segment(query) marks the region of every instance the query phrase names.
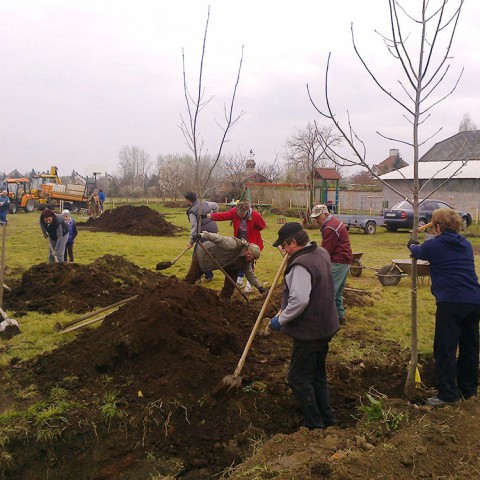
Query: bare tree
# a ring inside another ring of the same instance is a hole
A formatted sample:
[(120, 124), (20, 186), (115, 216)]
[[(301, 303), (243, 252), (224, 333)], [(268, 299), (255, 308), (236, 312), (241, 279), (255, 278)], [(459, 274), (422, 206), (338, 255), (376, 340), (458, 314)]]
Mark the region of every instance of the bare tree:
[[(410, 146), (413, 150), (414, 174), (411, 202), (414, 208), (414, 220), (413, 239), (418, 239), (418, 204), (420, 190), (418, 172), (419, 148), (433, 136), (420, 140), (420, 128), (429, 117), (433, 108), (453, 93), (461, 77), (461, 73), (448, 90), (442, 92), (441, 87), (449, 71), (450, 53), (464, 0), (424, 0), (415, 2), (417, 9), (414, 13), (408, 12), (398, 0), (389, 0), (390, 20), (390, 35), (380, 35), (388, 51), (399, 63), (404, 79), (398, 81), (398, 90), (383, 85), (373, 71), (367, 64), (357, 47), (352, 24), (352, 41), (355, 52), (373, 81), (389, 98), (403, 109), (405, 117), (412, 127), (412, 140), (393, 139), (378, 132), (382, 137)], [(345, 126), (335, 114), (329, 98), (328, 85), (329, 58), (327, 64), (325, 80), (325, 109), (320, 109), (314, 101), (307, 84), (308, 95), (317, 112), (332, 122), (349, 146), (354, 158), (341, 157), (346, 164), (359, 165), (369, 170), (372, 175), (378, 178), (368, 165), (366, 159), (366, 147), (355, 131), (349, 117)], [(411, 357), (404, 391), (407, 396), (413, 396), (415, 391), (415, 375), (418, 365), (417, 302), (417, 262), (412, 258), (411, 313)], [(380, 178), (383, 183), (400, 195), (404, 195)], [(409, 33), (405, 36), (406, 24)]]
[(240, 153), (234, 155), (230, 155), (222, 161), (223, 167), (224, 177), (228, 177), (231, 181), (231, 182), (241, 184), (245, 176), (246, 164), (247, 157)]
[(299, 129), (296, 134), (292, 135), (287, 141), (288, 160), (291, 166), (303, 173), (303, 176), (307, 181), (310, 186), (310, 207), (314, 201), (313, 194), (316, 169), (318, 168), (335, 166), (331, 158), (333, 150), (340, 144), (342, 139), (340, 135), (334, 132), (334, 126), (321, 127), (309, 122), (304, 129)]
[(278, 181), (285, 172), (285, 168), (284, 165), (280, 164), (278, 154), (272, 162), (262, 161), (258, 163), (256, 168), (257, 172), (265, 176), (270, 182), (274, 182)]
[(205, 27), (196, 94), (192, 95), (188, 87), (186, 72), (185, 55), (182, 50), (183, 68), (184, 92), (187, 109), (187, 119), (181, 118), (181, 123), (180, 127), (186, 141), (187, 145), (192, 152), (194, 157), (194, 178), (197, 185), (197, 193), (201, 198), (210, 181), (212, 174), (220, 159), (229, 132), (243, 114), (241, 111), (238, 115), (234, 115), (234, 107), (237, 90), (239, 82), (243, 58), (243, 46), (237, 75), (231, 99), (229, 106), (224, 105), (224, 120), (222, 126), (218, 121), (216, 122), (222, 132), (218, 148), (216, 152), (213, 156), (213, 163), (208, 162), (206, 158), (208, 152), (203, 153), (204, 141), (200, 133), (199, 118), (201, 112), (208, 104), (212, 98), (205, 99), (205, 89), (203, 85), (203, 71), (205, 63), (206, 44), (210, 12), (209, 6)]
[(123, 146), (119, 153), (119, 170), (123, 185), (126, 191), (133, 193), (136, 188), (141, 189), (143, 194), (145, 193), (149, 170), (151, 166), (150, 157), (146, 151), (137, 146)]
[(158, 155), (156, 167), (157, 173), (157, 177), (160, 193), (165, 201), (167, 196), (172, 197), (176, 201), (177, 196), (182, 196), (181, 190), (184, 184), (184, 165), (178, 157), (174, 155)]
[(471, 117), (469, 113), (465, 113), (459, 126), (458, 132), (473, 131), (477, 129), (476, 125), (471, 118)]

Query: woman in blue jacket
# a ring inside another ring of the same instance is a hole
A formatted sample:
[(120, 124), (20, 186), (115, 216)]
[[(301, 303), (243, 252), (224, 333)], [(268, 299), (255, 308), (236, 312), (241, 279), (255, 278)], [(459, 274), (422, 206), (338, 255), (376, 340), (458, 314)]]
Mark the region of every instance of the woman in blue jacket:
[(432, 406), (440, 406), (477, 395), (478, 381), (479, 351), (480, 287), (475, 270), (473, 249), (471, 243), (459, 233), (462, 226), (462, 220), (454, 209), (444, 208), (433, 211), (432, 222), (437, 237), (426, 241), (421, 245), (410, 239), (407, 245), (413, 257), (430, 262), (431, 289), (437, 304), (434, 342), (435, 376), (438, 395), (428, 399), (427, 403)]

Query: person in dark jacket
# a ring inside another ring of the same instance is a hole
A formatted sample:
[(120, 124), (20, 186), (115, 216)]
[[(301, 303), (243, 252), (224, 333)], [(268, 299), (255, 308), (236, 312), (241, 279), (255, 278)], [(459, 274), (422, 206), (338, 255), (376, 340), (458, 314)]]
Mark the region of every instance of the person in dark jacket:
[(340, 324), (345, 324), (345, 310), (343, 302), (343, 293), (353, 256), (350, 244), (349, 235), (345, 225), (338, 219), (331, 214), (326, 204), (321, 204), (316, 206), (312, 209), (311, 216), (320, 227), (322, 239), (321, 247), (327, 250), (330, 256), (332, 268), (332, 272), (335, 289), (335, 301)]
[[(207, 232), (203, 232), (193, 236), (194, 242), (201, 241), (204, 248), (198, 247), (193, 255), (190, 267), (184, 280), (188, 283), (194, 283), (207, 271), (219, 269), (219, 264), (231, 279), (225, 278), (223, 287), (219, 297), (224, 301), (229, 302), (233, 293), (235, 288), (234, 283), (239, 271), (243, 269), (248, 280), (263, 294), (266, 290), (255, 275), (252, 269), (252, 262), (260, 257), (260, 248), (255, 244), (250, 244), (244, 240), (232, 237), (226, 237), (219, 234)], [(205, 251), (206, 249), (210, 254), (209, 256)]]
[(284, 277), (281, 313), (270, 320), (270, 328), (276, 331), (281, 331), (294, 339), (288, 376), (288, 382), (303, 411), (305, 426), (310, 429), (325, 428), (336, 423), (330, 404), (326, 370), (326, 358), (329, 346), (329, 342), (339, 329), (338, 317), (334, 299), (334, 288), (329, 255), (326, 250), (309, 241), (308, 235), (299, 223), (289, 222), (280, 228), (277, 239), (272, 246), (283, 248), (289, 256)]
[(69, 234), (66, 246), (64, 257), (64, 261), (67, 262), (67, 254), (70, 262), (74, 262), (74, 252), (73, 254), (74, 241), (78, 234), (75, 221), (71, 215), (69, 210), (63, 210), (62, 213), (64, 220), (67, 225), (69, 230)]
[(428, 399), (427, 403), (431, 406), (439, 406), (476, 396), (478, 384), (479, 350), (480, 288), (475, 269), (473, 247), (460, 233), (462, 221), (456, 210), (445, 208), (435, 210), (431, 218), (437, 236), (420, 245), (411, 238), (407, 244), (413, 258), (430, 261), (431, 289), (437, 304), (434, 341), (435, 373), (436, 386), (438, 391), (437, 395)]
[(7, 223), (7, 214), (9, 211), (10, 203), (10, 199), (6, 190), (3, 190), (0, 195), (0, 223)]
[(56, 214), (51, 209), (44, 209), (40, 216), (40, 227), (45, 238), (49, 239), (49, 255), (48, 260), (50, 264), (56, 262), (60, 263), (64, 263), (65, 249), (69, 234), (69, 230), (62, 215)]
[[(218, 227), (215, 221), (212, 220), (208, 215), (218, 210), (218, 204), (215, 202), (204, 201), (200, 202), (197, 198), (197, 195), (193, 192), (189, 192), (185, 194), (185, 198), (189, 206), (186, 213), (191, 226), (190, 231), (190, 239), (187, 246), (190, 248), (195, 245), (194, 253), (198, 247), (193, 240), (193, 236), (202, 232), (205, 231), (212, 233), (218, 233)], [(214, 276), (213, 271), (208, 271), (204, 273), (206, 282), (212, 281)]]

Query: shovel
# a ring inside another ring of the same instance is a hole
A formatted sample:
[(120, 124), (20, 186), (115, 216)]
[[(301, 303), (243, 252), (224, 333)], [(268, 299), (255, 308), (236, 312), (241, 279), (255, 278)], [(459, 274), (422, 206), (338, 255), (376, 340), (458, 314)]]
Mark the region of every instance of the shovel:
[(55, 263), (59, 263), (59, 260), (55, 251), (53, 248), (49, 238), (47, 238), (48, 243), (49, 245), (50, 251), (55, 261)]
[(157, 263), (156, 268), (157, 272), (159, 270), (163, 270), (169, 268), (175, 264), (189, 249), (191, 247), (187, 246), (180, 254), (171, 261), (166, 261)]
[[(66, 329), (83, 321), (89, 319), (102, 313), (112, 309), (123, 305), (129, 302), (138, 298), (138, 294), (128, 298), (117, 302), (113, 304), (99, 309), (93, 312), (91, 312), (71, 321), (64, 324), (56, 323), (53, 328), (55, 332), (66, 333)], [(72, 331), (69, 328), (68, 331)]]
[(285, 255), (283, 258), (261, 310), (254, 325), (246, 345), (242, 355), (234, 372), (233, 375), (228, 375), (224, 377), (220, 383), (215, 389), (212, 396), (217, 396), (223, 394), (228, 394), (231, 390), (240, 388), (242, 381), (240, 375), (257, 331), (260, 325), (274, 291), (274, 289), (284, 269), (288, 259), (288, 255)]

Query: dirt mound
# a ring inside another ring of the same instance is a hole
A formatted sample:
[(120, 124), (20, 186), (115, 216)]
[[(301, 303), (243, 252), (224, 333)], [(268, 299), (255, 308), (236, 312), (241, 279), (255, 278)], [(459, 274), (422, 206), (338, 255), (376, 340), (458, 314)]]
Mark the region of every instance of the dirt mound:
[[(82, 377), (87, 377), (89, 382), (100, 372), (122, 377), (135, 375), (135, 382), (146, 397), (156, 398), (160, 395), (165, 400), (172, 398), (198, 398), (226, 373), (225, 362), (233, 364), (235, 356), (241, 351), (241, 332), (248, 318), (242, 318), (241, 308), (236, 312), (229, 312), (230, 307), (223, 304), (215, 291), (187, 284), (173, 277), (163, 277), (156, 285), (146, 291), (138, 298), (107, 317), (97, 330), (86, 333), (45, 359), (49, 377), (61, 378), (68, 373)], [(63, 357), (72, 359), (67, 366), (58, 359)], [(137, 395), (137, 389), (132, 389), (131, 393)]]
[(91, 218), (85, 222), (76, 224), (93, 230), (124, 233), (129, 235), (150, 236), (172, 236), (181, 229), (167, 221), (162, 214), (146, 206), (132, 206), (128, 205), (105, 211), (99, 218)]
[[(245, 303), (237, 297), (230, 306), (222, 303), (214, 291), (185, 283), (173, 277), (160, 277), (155, 285), (145, 289), (138, 298), (108, 316), (97, 329), (83, 332), (76, 339), (52, 352), (24, 365), (15, 363), (15, 378), (26, 389), (34, 381), (45, 398), (54, 387), (67, 390), (69, 399), (79, 406), (68, 419), (69, 427), (55, 446), (56, 464), (50, 463), (50, 478), (70, 478), (81, 464), (86, 478), (146, 478), (152, 470), (166, 476), (180, 473), (183, 479), (211, 478), (221, 470), (251, 454), (256, 442), (277, 433), (292, 433), (302, 424), (302, 418), (292, 394), (286, 384), (285, 363), (290, 355), (291, 339), (279, 334), (256, 338), (242, 372), (242, 387), (227, 398), (213, 398), (212, 393), (223, 377), (234, 372), (262, 302), (259, 296), (253, 297), (248, 313)], [(332, 395), (337, 417), (344, 427), (353, 424), (352, 411), (359, 402), (358, 392), (364, 392), (371, 383), (387, 393), (399, 391), (404, 374), (393, 375), (395, 355), (404, 363), (404, 352), (391, 353), (387, 371), (362, 361), (362, 366), (335, 365), (335, 348), (331, 350)], [(33, 478), (44, 461), (42, 445), (29, 449), (34, 458), (27, 460), (21, 456), (9, 472), (11, 478)], [(157, 462), (144, 471), (141, 464), (147, 452), (153, 452)], [(271, 317), (277, 311), (281, 292), (277, 287), (268, 313)], [(58, 462), (62, 456), (69, 461)]]
[(140, 267), (126, 260), (122, 256), (106, 255), (87, 265), (74, 263), (50, 264), (43, 263), (32, 267), (22, 275), (20, 285), (12, 287), (12, 291), (5, 293), (5, 303), (6, 307), (20, 313), (28, 311), (37, 311), (45, 313), (53, 313), (65, 310), (77, 313), (82, 313), (91, 310), (95, 307), (103, 307), (142, 292), (145, 287), (154, 285), (162, 275)]

